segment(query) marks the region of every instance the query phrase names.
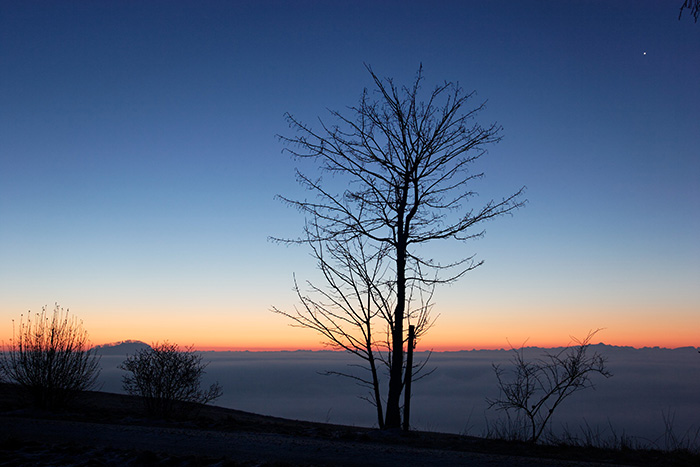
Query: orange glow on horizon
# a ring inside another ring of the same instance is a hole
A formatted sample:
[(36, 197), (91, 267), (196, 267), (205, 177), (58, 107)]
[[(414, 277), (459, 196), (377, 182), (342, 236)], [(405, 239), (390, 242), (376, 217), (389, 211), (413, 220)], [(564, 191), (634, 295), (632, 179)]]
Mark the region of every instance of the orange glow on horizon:
[[(334, 349), (327, 347), (316, 346), (318, 347), (309, 346), (299, 348), (291, 347), (257, 346), (244, 347), (199, 345), (195, 345), (194, 349), (198, 351), (235, 352), (283, 352), (326, 351), (333, 351), (344, 352), (344, 350)], [(474, 347), (465, 345), (446, 345), (442, 346), (429, 348), (416, 348), (416, 352), (430, 351), (437, 352), (452, 352), (482, 350), (510, 350), (510, 347), (506, 345), (491, 345)], [(661, 345), (651, 344), (635, 345), (627, 343), (613, 343), (601, 341), (595, 341), (591, 344), (601, 344), (618, 347), (645, 348), (657, 347), (661, 348), (674, 349), (688, 347), (696, 348), (697, 346), (688, 344), (670, 345)], [(567, 344), (551, 344), (553, 345), (528, 343), (525, 347), (556, 348), (565, 346)], [(573, 341), (570, 345), (574, 345)]]
[[(344, 352), (344, 350), (325, 346), (319, 343), (303, 345), (284, 344), (270, 345), (261, 344), (255, 345), (220, 345), (201, 343), (195, 343), (193, 346), (195, 350), (201, 351), (234, 352), (285, 352), (308, 351), (333, 351)], [(480, 350), (508, 350), (512, 347), (506, 342), (498, 344), (490, 343), (470, 344), (449, 343), (429, 346), (419, 344), (416, 349), (417, 352), (429, 351), (440, 352), (450, 352)], [(670, 340), (665, 342), (654, 342), (594, 339), (592, 345), (601, 344), (620, 347), (644, 348), (655, 347), (672, 349), (684, 347), (699, 347), (692, 342)], [(517, 349), (524, 343), (524, 347), (555, 348), (574, 345), (574, 341), (564, 341), (552, 339), (536, 342), (532, 341), (511, 343)], [(115, 342), (106, 342), (98, 345), (111, 344)], [(145, 342), (151, 344), (154, 342)]]
[[(573, 344), (571, 337), (584, 338), (590, 330), (602, 329), (593, 339), (593, 343), (639, 348), (646, 347), (678, 348), (700, 346), (700, 323), (697, 319), (697, 311), (693, 306), (671, 307), (649, 305), (645, 307), (611, 306), (589, 309), (583, 306), (555, 307), (521, 306), (516, 313), (507, 308), (481, 307), (471, 313), (455, 308), (444, 307), (436, 324), (418, 343), (417, 351), (446, 351), (504, 349), (521, 346), (553, 348)], [(192, 314), (189, 307), (159, 311), (148, 311), (145, 306), (125, 312), (118, 308), (113, 309), (81, 304), (72, 308), (88, 332), (91, 345), (102, 345), (131, 340), (143, 341), (148, 344), (167, 341), (185, 347), (192, 345), (196, 349), (206, 351), (255, 351), (338, 350), (323, 344), (321, 336), (311, 330), (291, 326), (284, 318), (265, 311), (238, 311), (224, 308), (209, 310), (200, 314)], [(12, 320), (20, 317), (13, 311), (4, 322), (0, 323), (0, 341), (8, 342), (12, 337)]]
[[(181, 331), (168, 333), (169, 337), (164, 339), (147, 339), (148, 331), (140, 335), (128, 335), (121, 339), (111, 334), (89, 339), (92, 345), (112, 344), (126, 340), (139, 340), (149, 344), (166, 341), (179, 344), (184, 347), (191, 345), (197, 350), (206, 351), (250, 351), (255, 352), (308, 350), (312, 351), (331, 350), (339, 350), (322, 343), (318, 336), (307, 330), (283, 328), (283, 333), (266, 334), (267, 339), (261, 338), (260, 334), (250, 333), (244, 338), (223, 338), (219, 336), (209, 338), (200, 334), (195, 340), (192, 335)], [(570, 336), (581, 339), (585, 337), (588, 330), (574, 334), (563, 332), (556, 328), (549, 330), (538, 329), (531, 338), (527, 337), (527, 330), (522, 330), (518, 333), (502, 331), (489, 333), (483, 332), (479, 337), (467, 336), (460, 338), (437, 329), (427, 335), (417, 344), (416, 351), (450, 352), (464, 350), (495, 350), (521, 346), (550, 348), (574, 345), (575, 341)], [(658, 325), (654, 332), (640, 332), (628, 329), (616, 332), (611, 329), (602, 329), (592, 340), (593, 344), (603, 343), (614, 346), (639, 348), (646, 347), (676, 348), (683, 347), (697, 347), (700, 343), (698, 328), (687, 328), (682, 332), (663, 332)]]

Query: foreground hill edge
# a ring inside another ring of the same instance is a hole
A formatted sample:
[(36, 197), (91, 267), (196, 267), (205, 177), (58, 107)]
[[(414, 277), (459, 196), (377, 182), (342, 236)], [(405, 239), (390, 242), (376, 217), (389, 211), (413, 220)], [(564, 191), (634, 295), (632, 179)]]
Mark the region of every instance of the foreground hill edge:
[[(3, 434), (0, 438), (7, 446), (7, 440), (12, 439), (11, 428), (13, 419), (40, 419), (112, 425), (172, 428), (233, 433), (242, 432), (274, 434), (283, 436), (320, 439), (335, 442), (356, 442), (382, 445), (405, 446), (435, 450), (480, 453), (520, 457), (594, 462), (623, 465), (700, 465), (700, 453), (626, 449), (622, 450), (560, 445), (536, 445), (513, 441), (489, 439), (463, 435), (433, 432), (412, 431), (407, 433), (398, 431), (388, 432), (372, 428), (293, 420), (257, 414), (211, 405), (188, 404), (178, 416), (168, 420), (150, 418), (145, 415), (139, 397), (99, 391), (85, 391), (68, 407), (59, 411), (49, 412), (32, 409), (21, 401), (20, 387), (7, 383), (0, 383), (0, 415), (4, 420)], [(51, 439), (43, 439), (44, 443), (51, 443)]]

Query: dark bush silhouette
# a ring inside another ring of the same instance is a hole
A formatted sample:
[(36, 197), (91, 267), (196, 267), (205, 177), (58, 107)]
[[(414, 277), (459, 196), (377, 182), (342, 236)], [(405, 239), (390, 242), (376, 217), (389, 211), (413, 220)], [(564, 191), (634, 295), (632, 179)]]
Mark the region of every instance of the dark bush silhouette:
[[(607, 370), (605, 358), (598, 354), (587, 355), (591, 340), (598, 331), (590, 332), (584, 340), (572, 338), (577, 345), (567, 347), (556, 353), (546, 353), (542, 358), (531, 361), (525, 360), (523, 347), (514, 349), (513, 364), (510, 371), (503, 370), (499, 365), (494, 365), (500, 391), (498, 399), (486, 399), (490, 406), (507, 412), (509, 425), (496, 430), (504, 437), (535, 442), (539, 439), (557, 407), (567, 398), (576, 392), (594, 386), (590, 381), (591, 374), (597, 373), (607, 378), (613, 375)], [(509, 414), (514, 411), (514, 418)]]
[(89, 346), (88, 335), (78, 320), (56, 304), (52, 313), (47, 312), (47, 308), (43, 307), (41, 312), (33, 317), (29, 311), (25, 322), (22, 314), (18, 329), (13, 326), (13, 336), (9, 345), (0, 351), (0, 374), (9, 381), (20, 385), (36, 407), (44, 409), (54, 409), (65, 405), (81, 391), (92, 389), (96, 386), (96, 380), (99, 374), (99, 358)]
[(128, 372), (123, 378), (123, 388), (129, 394), (142, 396), (147, 412), (152, 415), (164, 417), (170, 417), (179, 403), (186, 402), (205, 404), (212, 401), (221, 396), (222, 389), (218, 382), (213, 384), (204, 392), (200, 387), (203, 374), (207, 364), (202, 363), (202, 356), (196, 353), (191, 346), (181, 351), (178, 345), (165, 342), (138, 351), (123, 362), (119, 368)]

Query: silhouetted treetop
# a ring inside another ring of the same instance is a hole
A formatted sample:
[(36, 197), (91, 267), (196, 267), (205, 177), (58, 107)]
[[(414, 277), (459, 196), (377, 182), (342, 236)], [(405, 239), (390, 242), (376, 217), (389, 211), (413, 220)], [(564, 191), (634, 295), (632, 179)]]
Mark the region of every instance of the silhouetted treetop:
[(679, 19), (680, 19), (685, 9), (690, 10), (690, 13), (693, 17), (695, 22), (697, 22), (700, 15), (700, 0), (684, 0), (684, 3), (681, 5), (679, 13)]
[(500, 201), (490, 201), (479, 208), (467, 208), (466, 203), (477, 193), (470, 188), (472, 182), (483, 177), (483, 173), (470, 171), (469, 166), (486, 152), (486, 146), (500, 140), (500, 126), (495, 123), (484, 127), (473, 121), (484, 106), (483, 102), (470, 109), (465, 108), (474, 100), (475, 93), (466, 93), (455, 83), (446, 82), (436, 87), (423, 102), (419, 99), (423, 79), (421, 67), (412, 86), (398, 88), (391, 79), (382, 80), (368, 67), (377, 89), (376, 94), (365, 90), (358, 106), (349, 108), (350, 117), (331, 110), (336, 123), (330, 126), (322, 122), (318, 132), (287, 113), (287, 120), (300, 136), (280, 138), (288, 144), (287, 150), (296, 157), (316, 159), (322, 171), (341, 174), (348, 182), (342, 194), (335, 193), (320, 180), (297, 171), (299, 182), (317, 195), (317, 199), (301, 201), (280, 197), (285, 201), (310, 215), (311, 221), (302, 242), (348, 235), (359, 235), (396, 246), (403, 241), (408, 246), (433, 240), (452, 238), (463, 240), (480, 235), (481, 231), (472, 232), (471, 228), (481, 221), (507, 213), (521, 206), (522, 189)]

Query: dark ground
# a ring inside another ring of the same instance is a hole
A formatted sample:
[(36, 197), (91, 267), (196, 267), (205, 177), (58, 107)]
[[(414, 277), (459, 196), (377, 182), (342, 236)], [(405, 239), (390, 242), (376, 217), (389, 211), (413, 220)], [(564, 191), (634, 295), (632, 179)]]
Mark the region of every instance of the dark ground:
[(131, 396), (99, 392), (82, 393), (67, 409), (52, 412), (34, 410), (20, 400), (21, 394), (15, 386), (0, 383), (0, 466), (20, 465), (67, 466), (145, 465), (194, 466), (370, 465), (433, 465), (438, 466), (457, 465), (528, 466), (551, 465), (665, 465), (700, 466), (700, 456), (682, 452), (674, 453), (632, 450), (610, 450), (564, 446), (541, 446), (449, 434), (421, 432), (387, 432), (371, 429), (282, 419), (212, 406), (191, 407), (170, 420), (157, 420), (145, 416), (139, 399)]

